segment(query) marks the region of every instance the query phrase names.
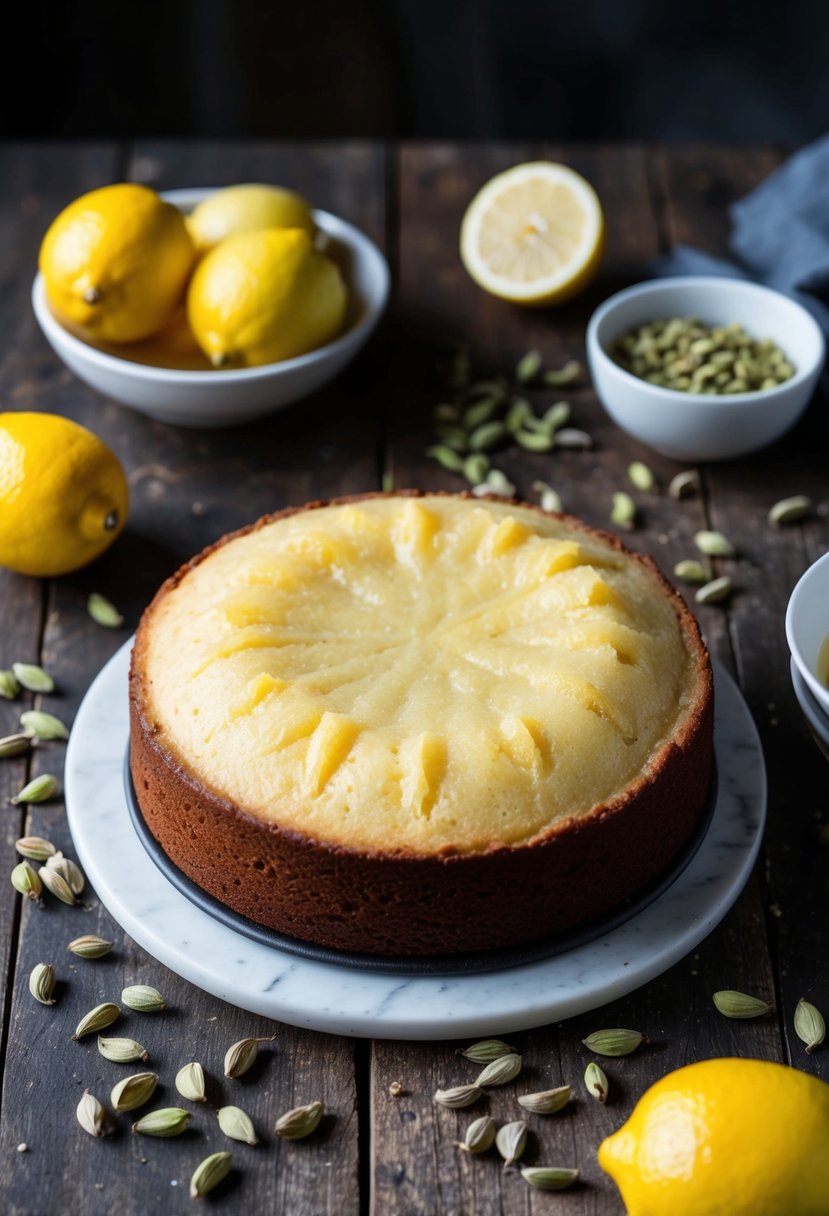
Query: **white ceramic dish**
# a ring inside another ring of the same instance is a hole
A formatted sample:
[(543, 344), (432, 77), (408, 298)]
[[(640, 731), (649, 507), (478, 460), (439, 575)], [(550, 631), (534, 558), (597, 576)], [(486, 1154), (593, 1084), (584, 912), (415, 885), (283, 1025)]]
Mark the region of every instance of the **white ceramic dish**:
[[(189, 371), (149, 366), (96, 349), (64, 329), (49, 310), (42, 276), (38, 273), (33, 283), (32, 302), (36, 318), (49, 343), (66, 365), (81, 379), (106, 396), (164, 422), (191, 427), (224, 427), (248, 421), (292, 404), (328, 383), (351, 361), (366, 342), (383, 314), (389, 294), (390, 277), (387, 262), (377, 246), (353, 225), (325, 211), (312, 212), (318, 227), (331, 243), (328, 250), (344, 271), (352, 297), (346, 331), (336, 340), (306, 355), (261, 367), (215, 371)], [(211, 193), (212, 189), (169, 190), (161, 196), (187, 213)]]
[(821, 648), (829, 635), (829, 552), (808, 568), (796, 585), (789, 600), (785, 623), (787, 639), (794, 663), (823, 713), (829, 716), (829, 689), (817, 676), (818, 659)]
[(824, 756), (829, 760), (829, 715), (824, 713), (807, 686), (793, 658), (791, 664), (791, 675), (793, 687), (797, 700), (817, 745)]
[[(587, 354), (594, 386), (608, 414), (623, 430), (666, 456), (685, 461), (731, 459), (771, 444), (794, 425), (809, 403), (825, 359), (825, 342), (820, 328), (806, 310), (785, 295), (748, 281), (718, 277), (690, 276), (655, 280), (633, 286), (610, 297), (593, 313), (587, 329)], [(759, 392), (711, 396), (691, 394), (654, 385), (622, 369), (608, 353), (618, 338), (651, 320), (692, 315), (711, 325), (739, 322), (752, 337), (770, 337), (786, 354), (796, 369), (792, 378), (777, 388)]]

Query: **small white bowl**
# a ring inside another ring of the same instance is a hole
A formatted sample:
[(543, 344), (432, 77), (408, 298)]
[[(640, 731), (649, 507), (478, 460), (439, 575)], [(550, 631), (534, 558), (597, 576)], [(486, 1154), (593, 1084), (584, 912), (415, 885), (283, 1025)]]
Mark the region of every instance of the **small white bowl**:
[[(259, 367), (240, 369), (191, 371), (157, 367), (133, 361), (93, 347), (67, 331), (50, 312), (41, 273), (33, 280), (32, 299), (35, 315), (47, 340), (64, 363), (82, 380), (106, 396), (164, 422), (191, 427), (224, 427), (258, 418), (300, 400), (329, 382), (353, 359), (375, 329), (388, 300), (390, 277), (387, 262), (375, 244), (353, 225), (323, 210), (312, 212), (319, 230), (328, 240), (326, 251), (338, 262), (346, 278), (351, 296), (346, 330), (339, 338), (303, 356)], [(168, 191), (161, 196), (186, 213), (215, 191), (209, 188)]]
[(796, 698), (817, 745), (825, 757), (829, 760), (829, 715), (824, 714), (806, 685), (793, 658), (791, 664), (791, 678)]
[(829, 721), (829, 690), (817, 676), (818, 659), (821, 648), (829, 635), (829, 552), (810, 566), (797, 583), (789, 600), (785, 623), (787, 640), (794, 663), (818, 705)]
[[(668, 457), (686, 461), (731, 459), (768, 445), (792, 427), (808, 405), (824, 362), (825, 344), (821, 330), (808, 311), (785, 295), (748, 281), (718, 277), (689, 276), (654, 280), (637, 285), (611, 296), (593, 313), (587, 329), (587, 354), (594, 386), (608, 414), (623, 430)], [(774, 389), (729, 395), (698, 395), (654, 385), (623, 369), (609, 353), (618, 338), (655, 319), (694, 316), (711, 326), (739, 322), (752, 337), (773, 339), (791, 361), (796, 371), (790, 379)]]

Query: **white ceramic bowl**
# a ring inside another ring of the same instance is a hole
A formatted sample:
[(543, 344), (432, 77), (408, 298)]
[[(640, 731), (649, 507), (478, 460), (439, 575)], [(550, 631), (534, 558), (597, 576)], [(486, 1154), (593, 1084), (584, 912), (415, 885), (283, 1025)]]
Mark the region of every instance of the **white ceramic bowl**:
[(806, 685), (793, 658), (791, 664), (791, 678), (797, 700), (813, 736), (819, 748), (825, 757), (829, 760), (829, 715), (824, 714)]
[[(811, 398), (824, 361), (825, 349), (823, 334), (814, 319), (803, 307), (784, 295), (751, 282), (729, 278), (691, 276), (654, 280), (624, 290), (607, 299), (592, 315), (587, 332), (587, 354), (594, 386), (608, 414), (623, 430), (666, 456), (685, 461), (729, 459), (740, 456), (772, 443), (796, 423)], [(608, 353), (617, 339), (649, 321), (694, 315), (707, 324), (718, 325), (738, 321), (753, 338), (771, 337), (793, 363), (796, 373), (779, 387), (765, 391), (728, 395), (697, 395), (656, 386), (622, 369)]]
[(787, 640), (794, 663), (818, 705), (829, 721), (829, 689), (818, 679), (817, 668), (819, 651), (829, 635), (829, 552), (810, 566), (797, 583), (790, 597), (785, 622)]
[[(81, 379), (106, 396), (164, 422), (191, 427), (225, 427), (254, 419), (296, 402), (328, 383), (350, 362), (367, 341), (383, 313), (389, 294), (390, 277), (387, 262), (375, 244), (354, 226), (326, 211), (314, 210), (315, 223), (330, 242), (328, 250), (344, 271), (351, 295), (347, 327), (341, 337), (306, 355), (261, 367), (212, 371), (189, 371), (156, 367), (122, 358), (94, 347), (65, 330), (49, 311), (42, 276), (36, 275), (32, 292), (33, 310), (47, 340), (64, 363)], [(213, 192), (210, 188), (168, 191), (162, 197), (187, 212)]]

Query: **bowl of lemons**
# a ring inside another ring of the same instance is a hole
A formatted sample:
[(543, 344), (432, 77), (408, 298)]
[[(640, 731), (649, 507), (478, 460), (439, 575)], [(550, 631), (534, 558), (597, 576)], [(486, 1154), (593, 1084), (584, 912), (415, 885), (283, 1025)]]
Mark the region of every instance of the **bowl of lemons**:
[(74, 201), (53, 221), (44, 238), (31, 297), (36, 318), (50, 345), (73, 373), (104, 395), (159, 420), (180, 426), (223, 427), (251, 421), (302, 399), (328, 383), (354, 358), (376, 327), (388, 300), (390, 277), (386, 260), (373, 242), (349, 222), (311, 206), (296, 192), (258, 183), (218, 189), (177, 190), (159, 194), (145, 186), (125, 183), (101, 188)]

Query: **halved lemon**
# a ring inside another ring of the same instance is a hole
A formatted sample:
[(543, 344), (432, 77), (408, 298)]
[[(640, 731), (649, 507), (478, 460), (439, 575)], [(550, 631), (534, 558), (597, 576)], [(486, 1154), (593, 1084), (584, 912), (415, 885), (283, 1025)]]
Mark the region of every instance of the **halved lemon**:
[(541, 306), (561, 302), (581, 291), (593, 277), (600, 263), (604, 244), (604, 218), (599, 199), (588, 181), (566, 166), (549, 162), (531, 162), (514, 167), (493, 177), (472, 200), (462, 222), (460, 243), (462, 262), (472, 278), (489, 293), (520, 305)]

